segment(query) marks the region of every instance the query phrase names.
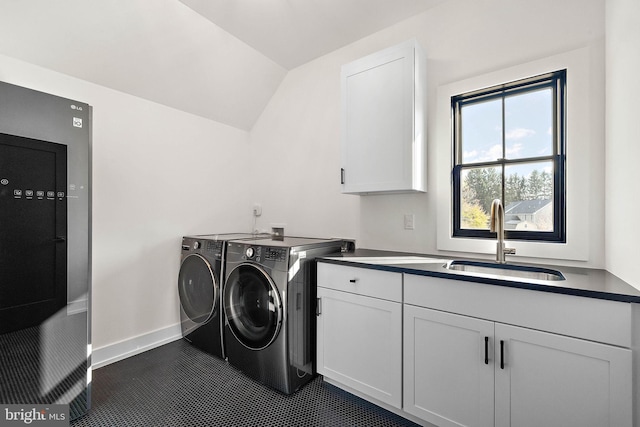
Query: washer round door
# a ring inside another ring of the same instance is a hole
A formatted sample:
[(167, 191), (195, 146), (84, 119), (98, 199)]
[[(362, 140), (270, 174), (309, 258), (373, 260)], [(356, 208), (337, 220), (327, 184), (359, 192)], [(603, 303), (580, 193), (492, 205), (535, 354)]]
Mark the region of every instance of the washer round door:
[(238, 341), (246, 347), (253, 350), (260, 350), (265, 348), (273, 342), (279, 333), (282, 321), (282, 306), (279, 293), (271, 278), (264, 270), (255, 265), (247, 263), (242, 263), (232, 270), (226, 281), (224, 291), (224, 308), (230, 330)]
[(184, 313), (194, 322), (198, 324), (206, 323), (216, 311), (217, 306), (216, 302), (219, 294), (219, 288), (214, 276), (211, 264), (203, 257), (197, 254), (191, 254), (184, 258), (180, 268), (178, 282), (178, 287), (180, 302)]

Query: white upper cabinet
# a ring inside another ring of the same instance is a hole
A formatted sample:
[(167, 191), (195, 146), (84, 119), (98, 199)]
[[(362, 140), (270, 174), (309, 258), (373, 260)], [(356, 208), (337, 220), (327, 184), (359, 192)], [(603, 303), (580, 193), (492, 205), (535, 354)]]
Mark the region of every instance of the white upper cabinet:
[(426, 191), (426, 57), (415, 39), (405, 42), (344, 65), (341, 72), (342, 99), (342, 193), (357, 194)]

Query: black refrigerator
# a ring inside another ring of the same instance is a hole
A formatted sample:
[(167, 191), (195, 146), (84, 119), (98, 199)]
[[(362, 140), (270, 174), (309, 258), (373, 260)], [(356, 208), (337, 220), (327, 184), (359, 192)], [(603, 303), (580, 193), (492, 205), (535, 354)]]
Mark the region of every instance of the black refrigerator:
[(91, 350), (90, 327), (91, 235), (91, 162), (92, 108), (88, 104), (5, 83), (0, 81), (0, 403), (8, 405), (23, 404), (68, 404), (70, 418), (75, 419), (87, 412), (90, 406)]

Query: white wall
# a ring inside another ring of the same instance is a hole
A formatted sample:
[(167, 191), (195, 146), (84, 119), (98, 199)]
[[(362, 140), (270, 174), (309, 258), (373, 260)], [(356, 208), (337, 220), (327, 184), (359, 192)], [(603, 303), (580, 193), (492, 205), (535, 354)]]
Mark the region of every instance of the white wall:
[(174, 326), (180, 321), (176, 282), (179, 265), (181, 236), (186, 234), (228, 231), (250, 231), (252, 222), (246, 193), (247, 183), (244, 176), (236, 172), (249, 152), (248, 133), (189, 114), (73, 78), (0, 55), (0, 80), (88, 103), (93, 107), (93, 347), (99, 348), (152, 331)]
[(243, 169), (252, 177), (249, 191), (254, 201), (263, 205), (263, 215), (257, 219), (257, 230), (270, 232), (272, 224), (284, 224), (286, 233), (290, 235), (303, 235), (317, 237), (342, 237), (355, 238), (358, 230), (359, 207), (358, 199), (340, 193), (339, 107), (334, 104), (340, 96), (340, 82), (334, 77), (340, 73), (340, 67), (332, 57), (327, 61), (321, 58), (310, 65), (290, 71), (251, 132), (252, 166)]
[[(439, 6), (291, 71), (252, 131), (251, 144), (259, 151), (264, 171), (274, 167), (284, 186), (274, 186), (268, 181), (258, 182), (253, 192), (265, 205), (262, 223), (279, 222), (307, 225), (312, 212), (318, 210), (321, 221), (311, 223), (319, 231), (352, 233), (351, 224), (357, 227), (358, 246), (430, 253), (436, 253), (436, 213), (438, 200), (435, 193), (437, 144), (450, 144), (448, 140), (436, 140), (435, 100), (438, 86), (587, 46), (593, 53), (589, 65), (592, 69), (590, 118), (582, 118), (592, 137), (598, 143), (588, 161), (591, 203), (588, 214), (590, 226), (589, 261), (578, 265), (604, 267), (604, 174), (603, 170), (604, 136), (604, 0), (539, 0), (450, 0)], [(417, 38), (427, 54), (428, 92), (428, 193), (422, 194), (364, 196), (342, 196), (338, 194), (340, 128), (339, 117), (340, 102), (339, 89), (340, 65), (413, 37)], [(413, 231), (403, 230), (403, 216), (414, 212), (417, 225)], [(301, 179), (305, 182), (306, 194), (285, 188), (297, 188)]]
[(639, 252), (640, 232), (635, 219), (640, 209), (640, 201), (634, 191), (640, 181), (640, 169), (637, 162), (640, 158), (640, 122), (639, 117), (640, 81), (637, 76), (640, 65), (640, 3), (636, 0), (607, 0), (606, 18), (606, 148), (606, 266), (608, 270), (640, 289), (640, 264), (637, 257)]

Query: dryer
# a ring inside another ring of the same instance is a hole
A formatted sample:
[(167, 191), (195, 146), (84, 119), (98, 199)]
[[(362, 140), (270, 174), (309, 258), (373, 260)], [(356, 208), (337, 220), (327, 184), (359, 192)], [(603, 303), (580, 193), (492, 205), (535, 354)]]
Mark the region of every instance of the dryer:
[(315, 376), (315, 299), (316, 257), (340, 252), (344, 244), (344, 240), (285, 237), (277, 241), (269, 238), (227, 242), (225, 283), (223, 295), (225, 345), (228, 362), (254, 379), (285, 394), (291, 394)]
[(180, 308), (181, 327), (183, 338), (197, 347), (220, 358), (225, 358), (222, 321), (221, 299), (222, 293), (222, 280), (224, 276), (224, 259), (227, 241), (240, 239), (255, 238), (257, 235), (246, 233), (229, 233), (223, 234), (183, 236), (181, 250), (181, 263), (178, 278), (178, 289)]

